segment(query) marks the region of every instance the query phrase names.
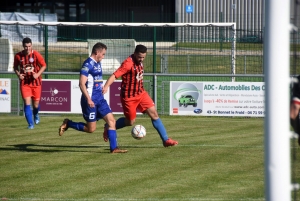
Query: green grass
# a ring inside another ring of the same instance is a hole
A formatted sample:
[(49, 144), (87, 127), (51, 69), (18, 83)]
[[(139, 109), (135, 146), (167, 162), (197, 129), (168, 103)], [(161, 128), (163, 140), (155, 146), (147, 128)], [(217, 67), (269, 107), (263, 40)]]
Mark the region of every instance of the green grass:
[[(230, 50), (232, 47), (232, 43), (230, 42), (194, 42), (190, 43), (186, 42), (180, 42), (172, 46), (174, 47), (183, 48), (188, 48), (207, 49), (214, 49), (219, 50), (225, 49)], [(236, 50), (241, 50), (254, 51), (262, 51), (263, 47), (263, 44), (261, 43), (253, 43), (249, 42), (249, 43), (236, 42)]]
[(79, 72), (79, 71), (81, 68), (83, 62), (87, 59), (89, 55), (87, 54), (75, 53), (71, 53), (63, 52), (65, 53), (59, 52), (50, 52), (49, 55), (49, 61), (48, 65), (49, 69), (48, 70), (52, 72)]
[[(170, 137), (179, 141), (179, 146), (164, 148), (155, 130), (152, 126), (149, 118), (142, 116), (137, 117), (137, 123), (145, 126), (147, 130), (147, 136), (141, 140), (135, 140), (130, 135), (130, 127), (118, 130), (118, 142), (120, 147), (128, 150), (127, 154), (109, 154), (109, 144), (102, 141), (102, 131), (103, 121), (97, 122), (98, 130), (92, 134), (83, 133), (70, 129), (62, 136), (58, 137), (58, 128), (65, 117), (61, 116), (41, 116), (41, 123), (32, 130), (27, 130), (24, 117), (1, 114), (0, 119), (2, 126), (0, 144), (1, 156), (0, 177), (1, 181), (0, 192), (0, 198), (10, 200), (203, 200), (231, 201), (236, 200), (265, 200), (264, 187), (264, 156), (263, 127), (264, 119), (258, 118), (200, 117), (172, 116), (161, 116)], [(294, 177), (292, 181), (300, 183), (299, 171), (300, 160), (292, 164)], [(74, 121), (82, 121), (82, 117), (78, 115), (66, 115)], [(298, 145), (292, 144), (292, 149), (299, 159)], [(295, 196), (300, 197), (299, 191)]]
[[(232, 43), (230, 42), (191, 42), (193, 43), (185, 42), (180, 42), (173, 45), (173, 47), (182, 48), (188, 48), (205, 49), (209, 49), (222, 50), (222, 49), (226, 50), (230, 50), (232, 47)], [(238, 42), (237, 40), (236, 45), (236, 50), (239, 51), (263, 51), (263, 43), (257, 42)], [(290, 51), (293, 51), (294, 49), (299, 50), (300, 48), (300, 44), (295, 44), (291, 43), (290, 46)]]
[[(129, 150), (127, 154), (109, 154), (109, 145), (102, 140), (102, 130), (103, 122), (98, 122), (98, 130), (92, 134), (88, 134), (69, 129), (62, 137), (58, 137), (58, 128), (64, 117), (60, 116), (42, 116), (40, 125), (36, 126), (34, 130), (27, 130), (24, 117), (5, 115), (1, 115), (0, 119), (2, 124), (0, 144), (1, 154), (1, 179), (0, 194), (1, 198), (37, 200), (82, 200), (86, 199), (99, 200), (236, 200), (264, 200), (263, 133), (263, 118), (235, 118), (169, 117), (165, 116), (161, 117), (168, 131), (169, 136), (179, 141), (179, 145), (175, 147), (164, 148), (159, 137), (148, 118), (142, 116), (137, 119), (137, 123), (145, 126), (147, 130), (147, 136), (141, 140), (135, 140), (130, 135), (130, 127), (118, 131), (118, 137), (119, 146)], [(82, 117), (78, 115), (68, 116), (75, 121), (82, 121)]]

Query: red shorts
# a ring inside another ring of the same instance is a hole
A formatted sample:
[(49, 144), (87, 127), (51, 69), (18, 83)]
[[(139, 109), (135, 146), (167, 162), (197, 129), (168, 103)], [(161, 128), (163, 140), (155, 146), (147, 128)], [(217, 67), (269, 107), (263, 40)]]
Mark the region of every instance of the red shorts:
[(38, 101), (40, 100), (41, 96), (41, 85), (39, 86), (34, 86), (24, 85), (22, 86), (21, 87), (21, 92), (23, 99), (29, 97), (31, 97), (33, 100)]
[(152, 99), (146, 91), (143, 92), (143, 93), (138, 96), (130, 98), (121, 98), (121, 101), (123, 109), (124, 114), (126, 118), (130, 120), (134, 120), (136, 117), (137, 108), (138, 109), (143, 113), (149, 108), (155, 105)]

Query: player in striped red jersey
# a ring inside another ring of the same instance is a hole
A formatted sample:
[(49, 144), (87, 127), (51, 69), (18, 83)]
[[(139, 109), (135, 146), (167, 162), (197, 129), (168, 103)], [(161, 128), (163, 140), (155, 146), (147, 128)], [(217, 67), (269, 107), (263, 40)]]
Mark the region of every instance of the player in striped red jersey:
[[(33, 119), (32, 117), (33, 115), (35, 124), (39, 124), (40, 120), (38, 113), (39, 113), (39, 103), (41, 96), (42, 78), (42, 74), (46, 68), (46, 64), (44, 59), (40, 53), (32, 49), (32, 42), (30, 38), (24, 38), (22, 43), (24, 50), (17, 53), (14, 58), (14, 70), (20, 81), (20, 85), (22, 97), (24, 102), (24, 111), (26, 119), (28, 123), (28, 129), (34, 129)], [(31, 103), (33, 107), (33, 111), (31, 111)]]
[[(103, 94), (107, 93), (108, 88), (114, 81), (120, 77), (122, 78), (120, 97), (125, 117), (119, 118), (116, 122), (116, 129), (122, 128), (126, 126), (131, 126), (134, 124), (136, 117), (136, 112), (137, 108), (143, 113), (147, 113), (151, 119), (153, 126), (158, 132), (163, 143), (165, 147), (178, 145), (178, 142), (168, 137), (165, 127), (158, 115), (155, 105), (153, 101), (149, 95), (145, 90), (143, 84), (143, 72), (144, 74), (143, 60), (145, 59), (147, 52), (147, 48), (143, 45), (137, 45), (133, 54), (123, 61), (121, 65), (110, 77), (107, 81), (102, 90)], [(104, 141), (108, 141), (107, 134), (107, 125), (105, 125), (103, 135)]]

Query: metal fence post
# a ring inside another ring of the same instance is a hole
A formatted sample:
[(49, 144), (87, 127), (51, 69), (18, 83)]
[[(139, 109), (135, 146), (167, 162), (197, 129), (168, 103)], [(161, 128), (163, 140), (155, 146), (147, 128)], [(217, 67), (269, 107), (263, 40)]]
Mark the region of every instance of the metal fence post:
[[(48, 64), (48, 27), (46, 24), (45, 29), (45, 37), (44, 35), (45, 41), (45, 61), (47, 65), (45, 72), (46, 71), (47, 73), (49, 65)], [(48, 79), (48, 75), (46, 73), (45, 78)]]
[(244, 74), (246, 74), (246, 58), (247, 56), (245, 54), (244, 59)]
[(156, 27), (153, 27), (153, 74), (154, 72), (153, 81), (154, 81), (153, 84), (153, 100), (156, 100), (156, 92), (155, 94), (156, 86), (156, 80), (155, 82), (156, 76), (155, 77), (156, 71)]

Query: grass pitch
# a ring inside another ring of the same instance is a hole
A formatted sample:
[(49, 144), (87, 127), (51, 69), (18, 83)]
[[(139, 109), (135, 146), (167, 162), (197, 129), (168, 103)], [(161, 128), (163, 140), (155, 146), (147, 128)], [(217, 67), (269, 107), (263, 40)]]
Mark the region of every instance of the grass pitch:
[[(161, 116), (170, 137), (179, 141), (179, 146), (164, 148), (158, 135), (153, 127), (149, 118), (144, 116), (138, 117), (136, 123), (144, 125), (147, 130), (147, 136), (141, 140), (136, 140), (131, 137), (129, 127), (118, 130), (118, 143), (121, 148), (128, 149), (128, 153), (122, 154), (109, 154), (109, 144), (104, 142), (102, 138), (103, 124), (102, 120), (97, 123), (98, 128), (95, 133), (89, 134), (69, 129), (62, 137), (58, 136), (58, 128), (65, 117), (61, 116), (41, 116), (41, 123), (35, 126), (35, 130), (27, 130), (25, 118), (20, 116), (0, 115), (1, 129), (0, 147), (1, 153), (1, 176), (0, 195), (2, 199), (13, 200), (221, 200), (264, 200), (264, 175), (263, 118), (229, 118), (213, 117)], [(80, 115), (66, 116), (74, 121), (83, 121)]]

